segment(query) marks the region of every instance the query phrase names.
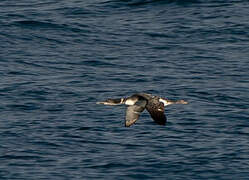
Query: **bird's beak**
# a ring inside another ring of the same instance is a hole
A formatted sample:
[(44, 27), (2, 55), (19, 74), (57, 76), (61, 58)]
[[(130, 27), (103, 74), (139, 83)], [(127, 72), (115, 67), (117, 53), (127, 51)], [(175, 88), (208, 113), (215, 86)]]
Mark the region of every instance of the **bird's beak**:
[(100, 104), (107, 105), (111, 106), (120, 105), (120, 103), (116, 103), (111, 101), (100, 101), (102, 102), (98, 102), (95, 104)]
[(105, 104), (107, 102), (102, 101), (100, 102), (96, 102), (96, 104)]
[(184, 100), (179, 100), (178, 103), (181, 104), (188, 104), (188, 102)]

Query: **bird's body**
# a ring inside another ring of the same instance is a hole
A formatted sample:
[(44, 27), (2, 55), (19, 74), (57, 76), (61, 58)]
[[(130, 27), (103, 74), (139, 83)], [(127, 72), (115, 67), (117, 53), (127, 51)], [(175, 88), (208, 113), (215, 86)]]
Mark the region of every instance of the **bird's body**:
[(98, 102), (96, 103), (98, 104), (111, 105), (119, 105), (124, 104), (128, 106), (126, 111), (125, 126), (128, 127), (135, 123), (138, 119), (141, 113), (146, 109), (150, 114), (153, 119), (157, 124), (164, 125), (166, 124), (167, 119), (164, 113), (164, 107), (171, 104), (187, 104), (187, 102), (183, 100), (175, 101), (165, 99), (158, 96), (154, 96), (150, 94), (144, 93), (138, 93), (126, 98), (112, 99), (107, 99), (106, 101)]

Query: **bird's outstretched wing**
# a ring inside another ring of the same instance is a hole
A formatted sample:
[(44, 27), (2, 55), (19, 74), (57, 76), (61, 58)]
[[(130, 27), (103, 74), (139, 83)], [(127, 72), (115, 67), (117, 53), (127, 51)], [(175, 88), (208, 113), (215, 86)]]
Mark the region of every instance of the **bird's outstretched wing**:
[(144, 110), (147, 103), (148, 102), (144, 99), (140, 99), (133, 105), (131, 105), (127, 107), (126, 113), (125, 126), (128, 127), (132, 125), (138, 120), (141, 113)]
[(146, 107), (147, 111), (148, 111), (155, 122), (160, 125), (165, 125), (167, 120), (167, 119), (164, 113), (164, 104), (162, 102), (158, 103), (151, 102), (149, 101), (148, 105)]

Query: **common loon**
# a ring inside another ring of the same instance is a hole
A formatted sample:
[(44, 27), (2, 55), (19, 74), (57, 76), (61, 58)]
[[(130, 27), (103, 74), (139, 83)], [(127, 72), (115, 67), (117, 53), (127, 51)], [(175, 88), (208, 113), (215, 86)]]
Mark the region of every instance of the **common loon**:
[(178, 101), (169, 100), (162, 98), (158, 96), (154, 96), (150, 94), (144, 93), (138, 93), (126, 98), (112, 99), (108, 99), (104, 101), (98, 102), (96, 103), (98, 104), (111, 105), (119, 105), (124, 104), (128, 106), (126, 111), (125, 126), (128, 127), (132, 125), (138, 120), (140, 115), (144, 110), (146, 108), (147, 112), (148, 111), (155, 122), (160, 125), (165, 125), (167, 120), (167, 119), (164, 113), (164, 107), (168, 105), (175, 104), (186, 104), (189, 102), (182, 100), (176, 100)]

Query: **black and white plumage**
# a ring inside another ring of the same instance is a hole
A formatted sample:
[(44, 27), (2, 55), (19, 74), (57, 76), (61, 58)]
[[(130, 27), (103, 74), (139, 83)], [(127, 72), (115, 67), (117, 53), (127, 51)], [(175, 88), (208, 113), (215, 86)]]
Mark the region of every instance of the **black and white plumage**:
[(167, 119), (164, 113), (164, 107), (171, 104), (187, 104), (187, 102), (183, 100), (174, 101), (165, 99), (158, 96), (154, 96), (150, 94), (144, 93), (138, 93), (126, 98), (112, 99), (107, 99), (106, 101), (98, 102), (96, 103), (98, 104), (111, 105), (119, 105), (124, 104), (128, 106), (126, 111), (125, 126), (128, 127), (132, 125), (139, 119), (140, 115), (144, 110), (145, 109), (149, 112), (152, 118), (157, 124), (161, 125), (165, 125), (167, 120)]

